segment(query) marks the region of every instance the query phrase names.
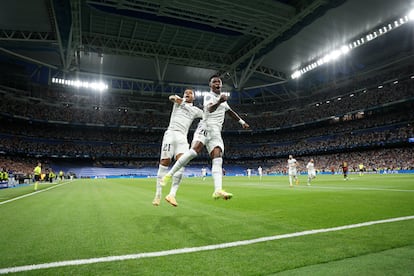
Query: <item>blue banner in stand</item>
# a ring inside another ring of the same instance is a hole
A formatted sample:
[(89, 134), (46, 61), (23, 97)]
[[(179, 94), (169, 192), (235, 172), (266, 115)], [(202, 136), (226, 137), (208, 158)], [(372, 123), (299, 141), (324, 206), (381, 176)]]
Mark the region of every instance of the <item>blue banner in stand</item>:
[(0, 189), (3, 188), (8, 188), (8, 182), (6, 181), (1, 181), (0, 184)]

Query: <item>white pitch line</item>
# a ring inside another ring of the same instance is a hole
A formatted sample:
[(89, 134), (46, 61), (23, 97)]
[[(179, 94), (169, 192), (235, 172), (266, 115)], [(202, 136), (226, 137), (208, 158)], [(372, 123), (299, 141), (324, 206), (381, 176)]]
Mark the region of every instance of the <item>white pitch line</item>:
[(380, 188), (362, 187), (342, 187), (324, 186), (308, 186), (306, 187), (310, 187), (318, 189), (323, 189), (342, 190), (359, 190), (366, 191), (364, 190), (371, 191), (369, 190), (376, 191), (383, 191), (402, 192), (414, 192), (414, 190), (392, 189), (394, 188)]
[(260, 187), (270, 187), (288, 189), (288, 188), (293, 190), (298, 189), (321, 189), (342, 190), (358, 190), (363, 191), (365, 190), (370, 191), (368, 190), (377, 191), (381, 191), (402, 192), (414, 192), (414, 190), (395, 189), (393, 188), (386, 188), (364, 187), (355, 187), (333, 186), (319, 186), (322, 184), (307, 185), (303, 184), (303, 185), (294, 186), (293, 189), (288, 185), (284, 184), (254, 184), (248, 183), (249, 184), (239, 185), (242, 186), (253, 186), (258, 187), (258, 185), (260, 185)]
[(153, 252), (123, 255), (94, 258), (86, 259), (70, 260), (47, 263), (4, 268), (0, 269), (0, 274), (28, 271), (51, 268), (69, 266), (76, 266), (80, 265), (129, 260), (164, 256), (181, 254), (205, 251), (227, 248), (235, 247), (270, 241), (303, 236), (336, 231), (351, 229), (387, 223), (410, 220), (414, 219), (414, 216), (404, 216), (406, 217), (401, 217), (360, 223), (329, 228), (310, 230), (273, 236), (259, 238), (255, 239), (240, 241), (211, 245), (197, 247), (185, 248)]
[(68, 183), (72, 182), (74, 181), (69, 181), (64, 183), (58, 184), (55, 186), (54, 186), (44, 189), (34, 192), (27, 194), (14, 198), (4, 201), (0, 202), (0, 205), (4, 204), (27, 197), (43, 192), (53, 189), (60, 186), (64, 185)]

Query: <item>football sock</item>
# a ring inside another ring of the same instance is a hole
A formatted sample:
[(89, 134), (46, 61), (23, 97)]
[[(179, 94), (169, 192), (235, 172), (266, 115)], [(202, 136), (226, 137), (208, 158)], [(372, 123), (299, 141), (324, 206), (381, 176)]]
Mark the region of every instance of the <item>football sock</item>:
[(173, 180), (171, 188), (169, 195), (170, 193), (170, 195), (175, 197), (176, 195), (176, 193), (181, 182), (183, 174), (185, 168), (184, 167), (180, 169), (173, 175)]
[(212, 161), (212, 173), (214, 184), (215, 191), (222, 190), (222, 172), (223, 174), (222, 167), (223, 160), (220, 156), (219, 158), (214, 158)]
[(292, 176), (289, 176), (289, 182), (291, 186), (292, 184)]
[(168, 171), (168, 166), (164, 166), (160, 164), (159, 167), (157, 174), (156, 187), (156, 197), (161, 197), (162, 193), (162, 186), (160, 185), (160, 181), (163, 177)]

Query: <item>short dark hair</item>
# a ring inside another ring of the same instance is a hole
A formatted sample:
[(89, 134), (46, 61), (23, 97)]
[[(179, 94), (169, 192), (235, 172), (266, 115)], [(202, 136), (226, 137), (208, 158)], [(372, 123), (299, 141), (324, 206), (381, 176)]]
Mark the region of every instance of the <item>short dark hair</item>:
[(216, 74), (212, 75), (209, 79), (209, 84), (213, 78), (220, 78), (221, 79), (220, 75)]

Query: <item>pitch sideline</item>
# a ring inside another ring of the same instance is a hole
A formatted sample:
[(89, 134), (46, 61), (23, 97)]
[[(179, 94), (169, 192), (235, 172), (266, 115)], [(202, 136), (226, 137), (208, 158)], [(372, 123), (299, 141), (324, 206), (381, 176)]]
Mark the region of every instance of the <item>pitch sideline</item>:
[(414, 216), (407, 216), (403, 217), (400, 217), (374, 221), (365, 222), (361, 223), (321, 229), (309, 230), (293, 233), (279, 235), (259, 238), (255, 239), (240, 241), (204, 246), (199, 247), (185, 248), (153, 252), (124, 255), (102, 257), (96, 258), (62, 261), (47, 263), (4, 268), (0, 269), (0, 274), (28, 271), (51, 268), (69, 266), (76, 266), (80, 265), (129, 260), (172, 255), (221, 249), (253, 244), (263, 242), (283, 239), (308, 235), (338, 231), (363, 227), (386, 223), (410, 220), (414, 219)]
[(73, 182), (75, 180), (71, 180), (71, 181), (66, 182), (59, 184), (58, 184), (55, 186), (54, 186), (44, 189), (34, 192), (17, 197), (4, 201), (0, 202), (0, 205), (4, 204), (27, 197), (43, 192), (56, 188), (69, 183)]

